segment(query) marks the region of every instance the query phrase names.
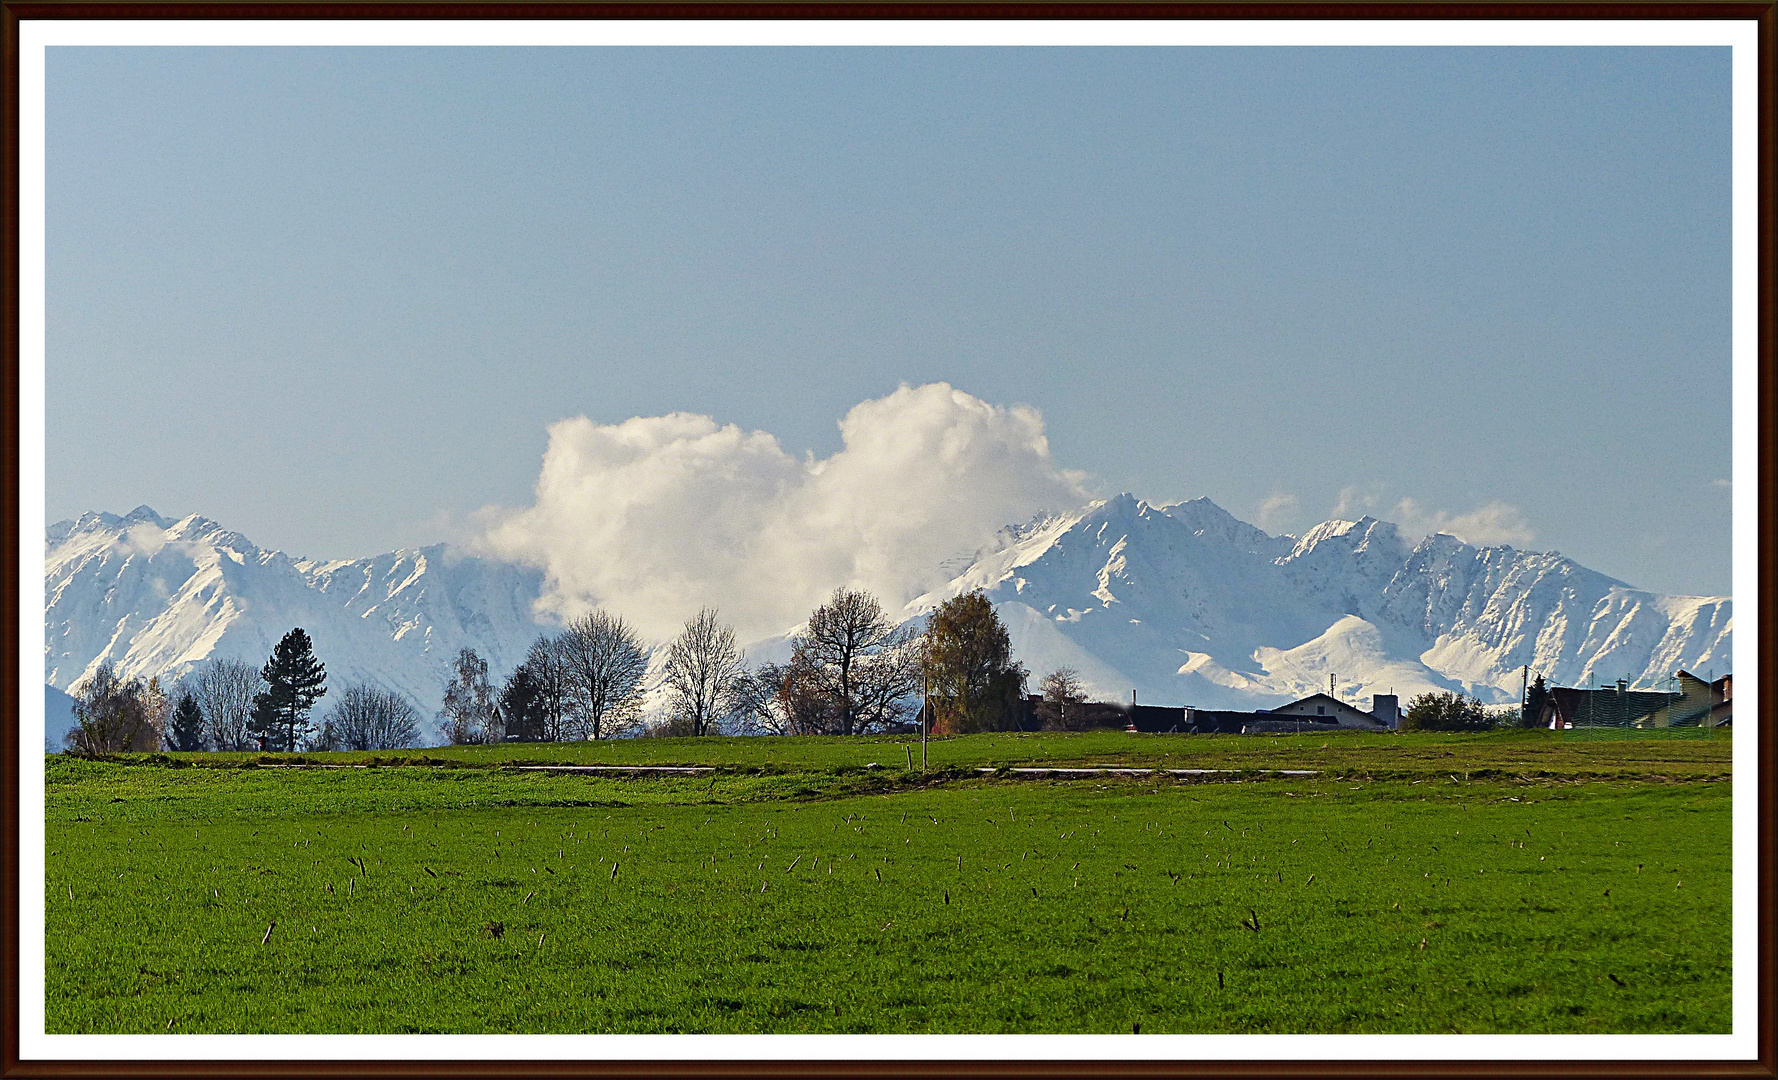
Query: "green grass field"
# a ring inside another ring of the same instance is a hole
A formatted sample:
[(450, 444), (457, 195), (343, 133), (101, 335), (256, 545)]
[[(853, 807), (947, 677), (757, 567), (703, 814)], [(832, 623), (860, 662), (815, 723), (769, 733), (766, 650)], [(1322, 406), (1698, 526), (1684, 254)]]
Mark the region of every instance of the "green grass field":
[[(49, 1031), (994, 1032), (1452, 1032), (1728, 1031), (1729, 1021), (1729, 740), (1580, 742), (1542, 731), (1473, 736), (1306, 737), (980, 736), (931, 744), (933, 777), (906, 773), (906, 740), (670, 740), (416, 752), (371, 768), (263, 768), (256, 755), (92, 762), (48, 757), (47, 1011)], [(1016, 779), (965, 770), (1020, 764), (1141, 764), (1175, 768), (1318, 768), (1317, 777)], [(519, 760), (722, 766), (709, 775), (616, 777), (521, 772), (502, 766)], [(314, 755), (308, 763), (366, 764), (367, 755)]]

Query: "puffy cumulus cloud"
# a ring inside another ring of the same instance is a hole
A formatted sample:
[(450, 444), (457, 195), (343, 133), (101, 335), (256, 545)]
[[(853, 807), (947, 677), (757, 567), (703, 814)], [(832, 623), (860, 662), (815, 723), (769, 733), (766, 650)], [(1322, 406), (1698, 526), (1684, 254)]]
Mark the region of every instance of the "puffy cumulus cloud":
[(1415, 538), (1438, 532), (1450, 534), (1468, 543), (1479, 545), (1528, 544), (1535, 539), (1535, 533), (1516, 506), (1497, 500), (1491, 501), (1467, 513), (1454, 515), (1442, 510), (1430, 510), (1411, 498), (1402, 498), (1395, 506), (1390, 516), (1398, 525), (1404, 534)]
[(713, 606), (747, 638), (766, 637), (798, 623), (837, 586), (868, 589), (893, 608), (941, 583), (940, 561), (986, 542), (998, 528), (1044, 509), (1070, 508), (1087, 500), (1081, 476), (1055, 467), (1037, 409), (994, 406), (941, 382), (899, 390), (853, 407), (839, 423), (843, 448), (824, 459), (788, 455), (774, 436), (684, 412), (605, 425), (580, 417), (553, 423), (532, 507), (514, 511), (487, 510), (478, 547), (493, 555), (541, 567), (547, 577), (542, 609), (562, 619), (602, 606), (623, 615), (648, 637), (667, 639), (702, 606)]

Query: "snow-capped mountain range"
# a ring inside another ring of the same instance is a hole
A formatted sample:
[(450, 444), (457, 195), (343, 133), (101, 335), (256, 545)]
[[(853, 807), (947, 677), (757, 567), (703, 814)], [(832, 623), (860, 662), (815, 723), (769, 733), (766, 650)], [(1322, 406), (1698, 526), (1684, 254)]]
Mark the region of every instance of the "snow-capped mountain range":
[[(963, 561), (950, 583), (909, 603), (903, 617), (919, 618), (952, 594), (981, 587), (1009, 626), (1016, 652), (1034, 676), (1070, 665), (1103, 697), (1214, 708), (1265, 708), (1326, 688), (1333, 673), (1341, 697), (1366, 706), (1372, 693), (1459, 689), (1496, 702), (1517, 700), (1522, 664), (1559, 685), (1583, 685), (1625, 677), (1636, 685), (1655, 686), (1678, 669), (1729, 671), (1732, 622), (1730, 598), (1665, 596), (1639, 591), (1555, 554), (1473, 546), (1441, 533), (1409, 545), (1392, 524), (1371, 518), (1323, 522), (1301, 536), (1272, 536), (1202, 499), (1159, 507), (1122, 496), (1004, 530), (995, 543)], [(497, 677), (509, 673), (544, 626), (532, 614), (544, 583), (538, 571), (430, 547), (350, 561), (292, 560), (196, 514), (174, 521), (141, 506), (123, 517), (93, 512), (47, 529), (45, 681), (67, 690), (108, 659), (126, 676), (177, 678), (212, 654), (260, 664), (288, 628), (304, 626), (333, 681), (372, 680), (407, 694), (428, 711), (440, 704), (447, 665), (461, 647), (477, 648)], [(784, 650), (784, 637), (753, 644), (751, 655), (771, 657)]]
[(1135, 691), (1143, 702), (1218, 708), (1266, 708), (1327, 688), (1333, 674), (1341, 697), (1367, 705), (1369, 694), (1394, 692), (1404, 700), (1429, 690), (1462, 690), (1489, 702), (1517, 701), (1525, 664), (1555, 685), (1585, 685), (1627, 677), (1636, 686), (1657, 686), (1679, 669), (1729, 671), (1733, 607), (1728, 597), (1663, 596), (1635, 589), (1559, 555), (1471, 545), (1442, 533), (1409, 545), (1393, 524), (1368, 517), (1322, 522), (1299, 537), (1268, 535), (1204, 499), (1157, 507), (1122, 494), (1081, 510), (1012, 529), (947, 586), (909, 605), (925, 611), (962, 590), (982, 588), (1006, 622), (1020, 656), (1033, 674), (1071, 665), (1101, 693)]
[(92, 512), (48, 528), (45, 567), (45, 681), (67, 690), (108, 659), (128, 678), (158, 676), (167, 684), (213, 654), (261, 665), (277, 641), (293, 626), (307, 629), (332, 683), (371, 680), (408, 695), (428, 711), (440, 705), (447, 666), (461, 647), (473, 647), (502, 675), (518, 664), (539, 631), (531, 611), (543, 583), (538, 572), (472, 557), (458, 558), (439, 545), (348, 561), (299, 560), (258, 546), (200, 515), (170, 521), (144, 505), (122, 517)]

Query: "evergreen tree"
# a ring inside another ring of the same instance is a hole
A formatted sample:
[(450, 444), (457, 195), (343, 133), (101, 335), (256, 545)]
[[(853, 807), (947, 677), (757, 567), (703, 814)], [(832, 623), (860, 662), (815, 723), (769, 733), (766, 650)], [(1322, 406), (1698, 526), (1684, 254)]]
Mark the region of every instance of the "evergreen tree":
[(527, 663), (518, 667), (508, 679), (500, 694), (500, 713), (505, 721), (505, 740), (519, 742), (545, 742), (549, 718), (548, 703), (536, 677)]
[(252, 733), (259, 740), (262, 749), (287, 752), (296, 750), (310, 729), (309, 713), (315, 702), (326, 693), (324, 665), (315, 657), (310, 638), (302, 628), (296, 628), (283, 636), (260, 673), (268, 688), (254, 697)]
[(171, 749), (190, 752), (203, 749), (205, 729), (205, 720), (196, 696), (187, 690), (180, 693), (171, 715), (166, 740)]
[(1543, 676), (1539, 674), (1535, 679), (1527, 691), (1526, 700), (1521, 719), (1521, 725), (1527, 727), (1540, 725), (1545, 706), (1550, 696)]

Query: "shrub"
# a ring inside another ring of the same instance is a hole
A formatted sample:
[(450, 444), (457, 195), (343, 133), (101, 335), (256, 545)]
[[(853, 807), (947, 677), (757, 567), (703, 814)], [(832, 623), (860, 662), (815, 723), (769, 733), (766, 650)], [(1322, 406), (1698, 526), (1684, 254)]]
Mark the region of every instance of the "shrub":
[(1411, 702), (1399, 725), (1402, 730), (1452, 731), (1486, 731), (1495, 726), (1480, 700), (1448, 692), (1422, 694)]

